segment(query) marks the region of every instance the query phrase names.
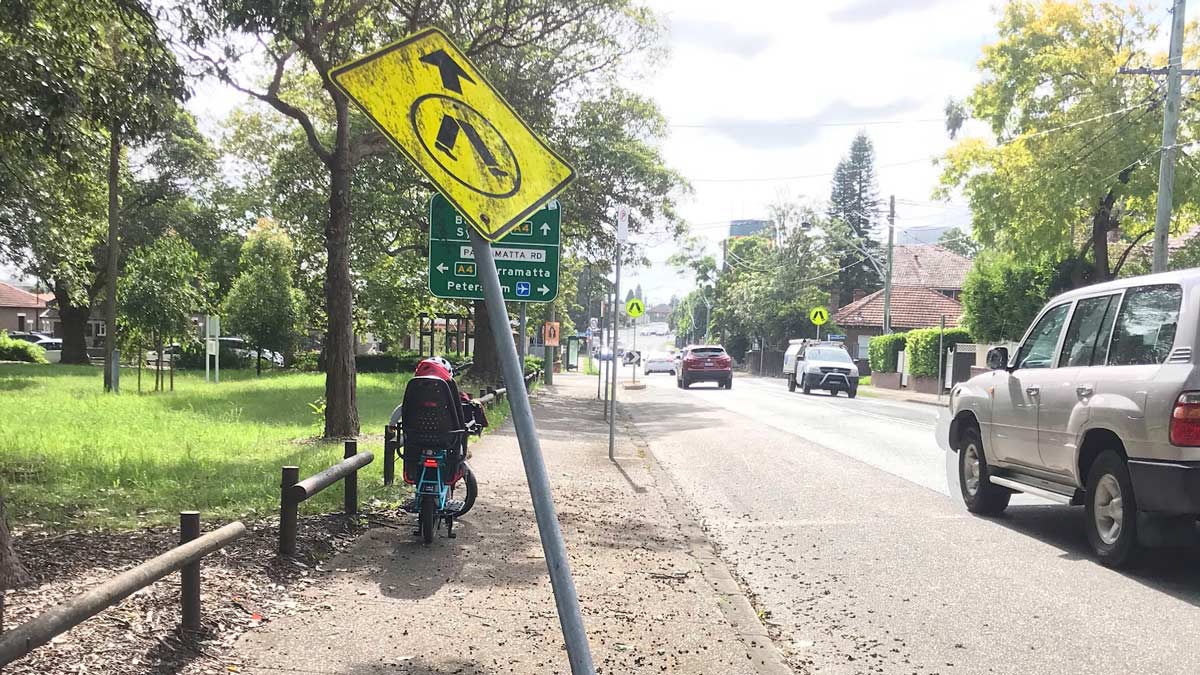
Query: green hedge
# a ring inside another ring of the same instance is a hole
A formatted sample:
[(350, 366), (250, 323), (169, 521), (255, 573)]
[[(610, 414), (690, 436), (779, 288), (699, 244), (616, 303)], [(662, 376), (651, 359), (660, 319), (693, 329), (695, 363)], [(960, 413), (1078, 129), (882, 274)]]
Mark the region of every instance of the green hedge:
[(535, 371), (542, 370), (544, 365), (544, 358), (530, 355), (526, 355), (524, 361), (524, 372), (528, 374)]
[[(935, 328), (911, 330), (907, 335), (905, 351), (911, 377), (938, 377), (939, 329)], [(965, 328), (946, 328), (942, 342), (943, 348), (948, 348), (957, 343), (974, 341), (971, 335)]]
[(45, 351), (41, 346), (21, 340), (10, 338), (7, 332), (0, 331), (0, 361), (18, 361), (42, 364), (46, 364)]
[(898, 371), (898, 354), (905, 349), (907, 333), (892, 333), (871, 338), (868, 345), (868, 353), (869, 361), (872, 372), (894, 373)]
[(415, 351), (404, 351), (395, 353), (356, 355), (355, 359), (357, 371), (365, 373), (412, 373), (423, 357)]

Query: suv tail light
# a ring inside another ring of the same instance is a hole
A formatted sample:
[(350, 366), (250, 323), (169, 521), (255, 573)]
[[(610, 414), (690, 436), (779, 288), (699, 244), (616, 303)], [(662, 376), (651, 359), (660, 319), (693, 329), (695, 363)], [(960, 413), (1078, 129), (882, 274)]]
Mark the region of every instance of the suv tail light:
[(1178, 397), (1172, 413), (1169, 436), (1172, 444), (1178, 446), (1200, 446), (1200, 392), (1184, 392)]

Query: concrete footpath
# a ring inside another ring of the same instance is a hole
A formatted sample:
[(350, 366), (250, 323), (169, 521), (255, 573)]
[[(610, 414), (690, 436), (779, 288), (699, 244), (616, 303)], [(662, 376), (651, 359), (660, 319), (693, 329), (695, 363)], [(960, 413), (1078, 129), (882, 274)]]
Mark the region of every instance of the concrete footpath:
[[(242, 636), (229, 663), (241, 673), (435, 674), (570, 673), (515, 436), (510, 425), (473, 444), (472, 465), (481, 483), (478, 504), (456, 527), (457, 540), (440, 536), (427, 548), (412, 536), (407, 519), (399, 529), (375, 528), (319, 571), (305, 604), (317, 604), (317, 609), (280, 618)], [(782, 674), (788, 672), (756, 614), (699, 528), (687, 516), (676, 488), (652, 460), (632, 425), (618, 423), (617, 463), (607, 460), (608, 427), (596, 398), (596, 377), (563, 373), (536, 394), (533, 405), (598, 673)]]

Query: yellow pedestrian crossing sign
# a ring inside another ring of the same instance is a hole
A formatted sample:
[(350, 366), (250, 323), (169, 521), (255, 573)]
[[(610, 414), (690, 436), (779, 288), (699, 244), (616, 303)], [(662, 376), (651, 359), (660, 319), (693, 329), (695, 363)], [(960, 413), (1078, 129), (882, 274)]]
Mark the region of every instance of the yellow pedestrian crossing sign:
[(626, 311), (628, 316), (635, 319), (639, 317), (644, 313), (645, 309), (643, 301), (638, 298), (632, 298), (626, 302)]
[(814, 325), (819, 326), (823, 325), (828, 321), (829, 315), (827, 308), (823, 306), (819, 306), (812, 308), (809, 316), (810, 320)]
[(573, 169), (547, 145), (522, 120), (479, 71), (443, 32), (431, 27), (330, 71), (330, 79), (353, 101), (408, 159), (423, 172), (483, 238), (495, 242), (528, 220), (529, 216), (568, 184), (574, 177)]

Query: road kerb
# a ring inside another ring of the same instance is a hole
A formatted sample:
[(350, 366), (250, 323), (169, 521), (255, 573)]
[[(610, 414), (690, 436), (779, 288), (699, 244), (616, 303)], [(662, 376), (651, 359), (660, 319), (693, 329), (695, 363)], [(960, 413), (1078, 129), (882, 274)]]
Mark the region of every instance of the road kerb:
[(662, 468), (636, 424), (618, 401), (617, 410), (629, 436), (645, 456), (647, 468), (656, 488), (679, 525), (682, 533), (691, 544), (688, 552), (697, 562), (706, 581), (718, 596), (721, 613), (736, 631), (753, 663), (759, 675), (794, 675), (783, 654), (775, 644), (743, 589), (733, 576), (704, 531), (698, 526), (673, 478)]

